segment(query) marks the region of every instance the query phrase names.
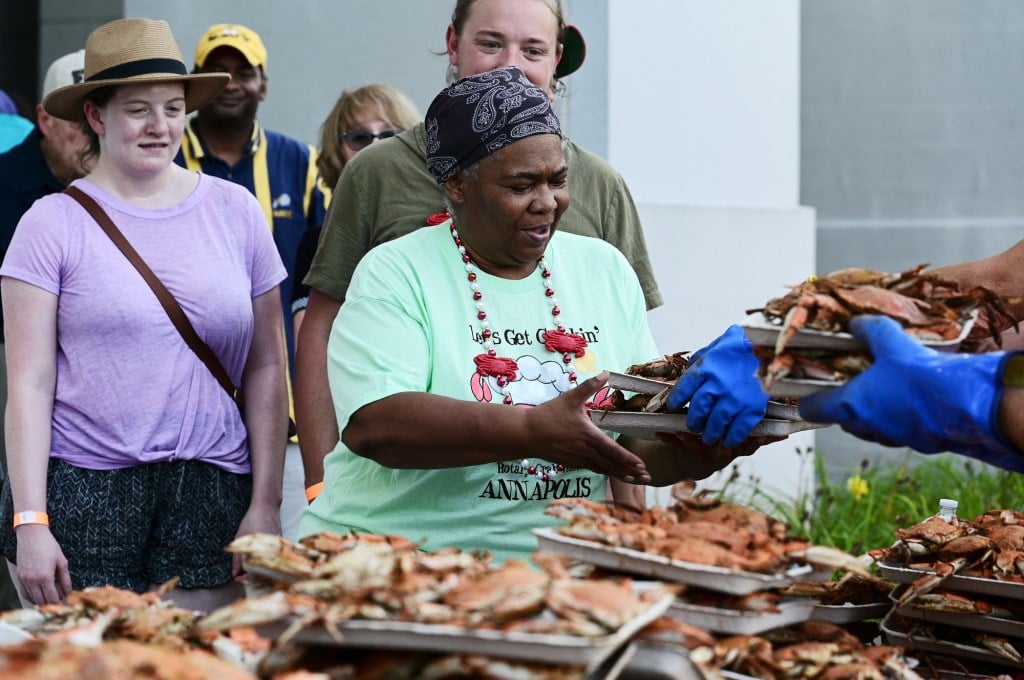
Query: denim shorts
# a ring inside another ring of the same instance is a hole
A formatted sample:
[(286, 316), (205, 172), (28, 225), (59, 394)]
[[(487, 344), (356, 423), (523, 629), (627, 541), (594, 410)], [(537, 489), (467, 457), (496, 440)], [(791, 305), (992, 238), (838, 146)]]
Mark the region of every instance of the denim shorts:
[[(192, 589), (217, 587), (231, 581), (232, 556), (223, 549), (232, 541), (251, 501), (252, 475), (232, 473), (202, 461), (176, 461), (148, 464), (114, 470), (92, 470), (74, 466), (52, 457), (48, 465), (47, 504), (51, 531), (68, 561), (73, 589), (107, 584), (140, 592), (179, 576), (178, 588)], [(5, 479), (0, 497), (0, 527), (3, 553), (10, 562), (17, 563), (17, 543), (13, 525), (13, 506), (9, 479)]]

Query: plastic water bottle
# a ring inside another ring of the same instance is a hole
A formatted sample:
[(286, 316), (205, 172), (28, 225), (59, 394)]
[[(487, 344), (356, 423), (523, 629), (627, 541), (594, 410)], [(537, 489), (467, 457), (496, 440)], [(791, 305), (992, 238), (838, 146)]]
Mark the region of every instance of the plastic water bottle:
[(943, 498), (939, 502), (939, 509), (935, 516), (935, 517), (953, 524), (957, 523), (958, 519), (956, 513), (958, 507), (958, 503), (956, 500)]

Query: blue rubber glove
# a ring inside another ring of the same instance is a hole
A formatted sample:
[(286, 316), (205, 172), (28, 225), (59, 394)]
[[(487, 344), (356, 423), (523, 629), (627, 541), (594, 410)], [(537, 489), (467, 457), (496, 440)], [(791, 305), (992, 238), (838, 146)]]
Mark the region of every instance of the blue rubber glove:
[(748, 437), (751, 431), (764, 417), (768, 400), (756, 375), (759, 365), (750, 342), (738, 325), (732, 325), (714, 341), (691, 356), (689, 369), (677, 382), (667, 398), (668, 411), (679, 411), (689, 402), (686, 424), (688, 431), (702, 434), (701, 441), (708, 446), (720, 441), (727, 448), (736, 447)]
[(955, 354), (941, 353), (920, 344), (905, 333), (898, 323), (887, 317), (861, 316), (851, 319), (850, 332), (866, 343), (874, 359), (872, 366), (840, 388), (811, 395), (800, 400), (800, 415), (809, 421), (839, 424), (843, 429), (860, 438), (890, 446), (906, 446), (923, 453), (957, 452), (1005, 469), (1024, 472), (1024, 453), (1017, 451), (999, 431), (998, 412), (1006, 363), (1015, 353)]

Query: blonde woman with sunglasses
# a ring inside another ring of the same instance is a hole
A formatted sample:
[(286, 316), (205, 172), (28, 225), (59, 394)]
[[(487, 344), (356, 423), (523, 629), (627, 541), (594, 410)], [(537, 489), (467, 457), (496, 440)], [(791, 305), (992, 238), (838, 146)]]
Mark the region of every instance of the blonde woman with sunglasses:
[[(336, 185), (346, 164), (359, 152), (378, 140), (390, 138), (419, 122), (422, 116), (409, 97), (396, 88), (383, 84), (369, 84), (356, 89), (343, 91), (321, 126), (320, 152), (317, 161), (320, 178), (326, 188), (332, 188)], [(297, 338), (309, 297), (309, 288), (301, 282), (308, 272), (321, 233), (319, 227), (307, 230), (297, 249), (291, 300), (295, 338)]]

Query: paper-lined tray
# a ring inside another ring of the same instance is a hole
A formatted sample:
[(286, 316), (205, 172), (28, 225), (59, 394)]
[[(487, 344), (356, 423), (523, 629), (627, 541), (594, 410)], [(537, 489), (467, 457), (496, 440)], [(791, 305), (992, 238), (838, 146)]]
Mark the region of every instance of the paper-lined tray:
[(903, 646), (910, 649), (987, 662), (1019, 669), (1024, 669), (1024, 665), (1005, 656), (1000, 655), (980, 646), (944, 641), (923, 631), (916, 633), (907, 630), (899, 615), (891, 612), (880, 624), (880, 628), (890, 644)]
[(626, 548), (589, 541), (563, 535), (551, 528), (539, 528), (532, 530), (538, 538), (538, 550), (555, 552), (603, 567), (633, 574), (705, 588), (709, 590), (737, 595), (744, 595), (789, 584), (802, 578), (813, 569), (808, 565), (793, 566), (783, 574), (767, 574), (734, 570), (690, 562), (685, 562)]
[[(895, 607), (896, 613), (908, 619), (953, 626), (1019, 638), (1024, 638), (1024, 621), (1016, 620), (989, 615), (950, 612), (915, 606), (913, 601), (905, 605)], [(892, 602), (897, 602), (901, 594), (905, 591), (906, 587), (902, 586), (891, 593)]]
[[(1020, 600), (1024, 600), (1024, 584), (970, 576), (954, 575), (943, 582), (942, 588), (952, 590)], [(923, 576), (934, 573), (933, 571), (914, 569), (884, 561), (879, 561), (878, 566), (883, 577), (890, 581), (901, 583), (911, 583)]]
[[(686, 426), (686, 413), (651, 413), (627, 411), (604, 411), (595, 409), (590, 411), (591, 420), (600, 428), (639, 438), (652, 440), (657, 438), (657, 433), (689, 432)], [(751, 437), (784, 437), (798, 432), (825, 427), (828, 425), (797, 420), (780, 420), (764, 418), (750, 432)]]
[[(867, 351), (866, 345), (848, 332), (826, 332), (802, 327), (787, 343), (787, 347), (796, 348), (826, 349), (840, 351)], [(752, 344), (763, 346), (774, 346), (783, 325), (771, 322), (762, 312), (755, 312), (748, 315), (740, 324)], [(939, 351), (955, 351), (970, 332), (977, 318), (978, 311), (974, 310), (962, 324), (959, 336), (949, 340), (921, 340), (923, 344)]]
[(687, 603), (676, 599), (668, 609), (667, 615), (676, 619), (713, 632), (737, 635), (754, 635), (773, 629), (806, 621), (811, 615), (816, 603), (809, 599), (798, 599), (783, 601), (779, 603), (777, 612), (755, 612), (704, 606)]
[[(642, 628), (667, 611), (675, 596), (667, 593), (613, 634), (597, 638), (483, 629), (471, 629), (454, 626), (399, 621), (349, 620), (338, 625), (343, 640), (338, 641), (320, 624), (301, 629), (292, 639), (296, 642), (313, 645), (357, 647), (447, 653), (468, 653), (537, 662), (582, 666), (592, 670), (601, 664)], [(275, 640), (295, 621), (294, 616), (258, 627), (259, 634)]]

